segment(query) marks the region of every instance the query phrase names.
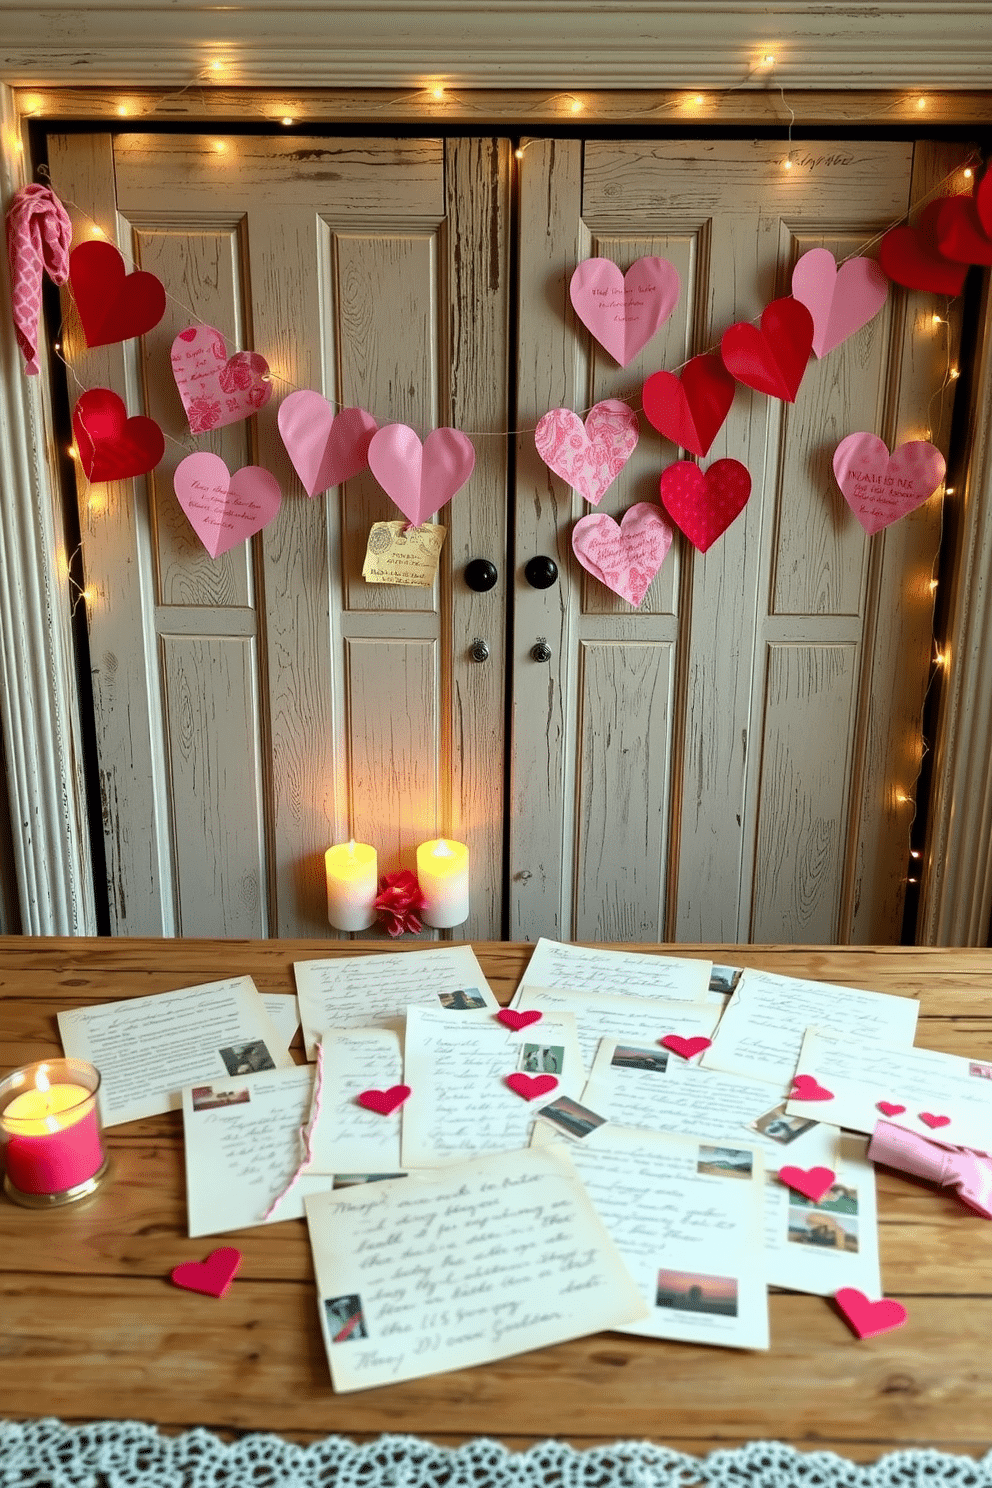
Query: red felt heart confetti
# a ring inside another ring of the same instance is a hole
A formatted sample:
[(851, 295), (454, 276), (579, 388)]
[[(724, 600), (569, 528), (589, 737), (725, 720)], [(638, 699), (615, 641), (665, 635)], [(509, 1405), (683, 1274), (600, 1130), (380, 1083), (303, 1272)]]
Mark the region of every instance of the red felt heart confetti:
[(412, 1092), (410, 1087), (404, 1084), (400, 1084), (385, 1090), (371, 1089), (361, 1092), (357, 1098), (358, 1104), (365, 1108), (384, 1115), (389, 1115), (405, 1102)]
[(555, 1076), (547, 1074), (532, 1076), (522, 1073), (515, 1073), (506, 1077), (506, 1084), (517, 1094), (526, 1100), (531, 1101), (544, 1094), (556, 1088), (559, 1082)]
[(946, 258), (958, 263), (986, 265), (992, 264), (992, 241), (983, 229), (974, 196), (969, 195), (957, 195), (943, 200), (936, 216), (935, 236), (939, 252)]
[(511, 1029), (519, 1030), (541, 1020), (543, 1013), (537, 1009), (520, 1012), (510, 1009), (501, 1009), (496, 1015), (498, 1020)]
[(882, 1112), (885, 1116), (890, 1117), (899, 1114), (904, 1113), (906, 1109), (904, 1105), (881, 1100), (876, 1103), (877, 1109)]
[(238, 1249), (231, 1247), (222, 1247), (215, 1250), (202, 1262), (189, 1262), (178, 1265), (171, 1271), (171, 1280), (176, 1286), (220, 1298), (227, 1292), (241, 1264), (242, 1256)]
[(943, 205), (941, 199), (928, 204), (921, 213), (916, 227), (902, 226), (892, 229), (884, 235), (879, 246), (879, 261), (883, 270), (891, 280), (908, 288), (952, 295), (959, 294), (967, 274), (967, 266), (947, 260), (940, 252), (936, 238), (936, 221)]
[(150, 472), (164, 456), (164, 437), (157, 423), (149, 417), (139, 416), (128, 418), (125, 404), (117, 394), (106, 388), (94, 388), (83, 393), (73, 409), (72, 422), (79, 459), (88, 478), (94, 482), (124, 479)]
[(759, 327), (743, 322), (730, 327), (721, 338), (721, 356), (729, 372), (740, 382), (761, 392), (790, 402), (794, 401), (811, 353), (814, 334), (814, 321), (807, 307), (790, 295), (770, 302), (762, 314)]
[(793, 1087), (789, 1098), (793, 1100), (810, 1101), (829, 1100), (834, 1098), (833, 1093), (818, 1083), (814, 1076), (803, 1074), (793, 1076)]
[(919, 1119), (927, 1126), (932, 1129), (940, 1128), (950, 1124), (951, 1118), (942, 1114), (936, 1114), (925, 1111), (919, 1113)]
[(891, 1299), (870, 1300), (857, 1288), (845, 1287), (835, 1292), (835, 1300), (841, 1312), (857, 1336), (862, 1339), (893, 1330), (905, 1323), (907, 1316), (905, 1306)]
[(693, 545), (703, 553), (732, 523), (746, 504), (751, 490), (751, 477), (746, 467), (735, 459), (722, 459), (716, 461), (704, 472), (691, 461), (678, 462), (663, 471), (660, 481), (660, 494), (662, 505)]
[(711, 1046), (712, 1041), (708, 1038), (700, 1036), (686, 1038), (675, 1034), (667, 1034), (659, 1040), (660, 1045), (682, 1057), (687, 1059)]
[(70, 284), (88, 347), (107, 345), (144, 334), (158, 324), (166, 308), (166, 293), (161, 281), (152, 273), (137, 271), (128, 274), (121, 254), (110, 243), (94, 239), (84, 242), (71, 252), (69, 266)]
[(710, 353), (695, 357), (682, 369), (681, 376), (665, 371), (657, 372), (647, 379), (643, 388), (643, 410), (650, 423), (674, 444), (701, 457), (707, 454), (730, 409), (735, 391), (735, 382), (718, 355)]
[(820, 1166), (804, 1169), (794, 1166), (785, 1165), (779, 1169), (778, 1178), (790, 1188), (801, 1193), (816, 1204), (831, 1190), (836, 1178), (834, 1170)]

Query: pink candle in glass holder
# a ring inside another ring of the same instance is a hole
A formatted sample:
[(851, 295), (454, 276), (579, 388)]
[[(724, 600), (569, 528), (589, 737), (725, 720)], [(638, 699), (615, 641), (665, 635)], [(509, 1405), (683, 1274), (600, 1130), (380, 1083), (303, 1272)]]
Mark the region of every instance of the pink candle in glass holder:
[(100, 1074), (91, 1066), (80, 1060), (52, 1060), (16, 1072), (0, 1085), (0, 1137), (6, 1170), (5, 1189), (14, 1200), (41, 1205), (64, 1203), (93, 1191), (107, 1163), (96, 1105)]

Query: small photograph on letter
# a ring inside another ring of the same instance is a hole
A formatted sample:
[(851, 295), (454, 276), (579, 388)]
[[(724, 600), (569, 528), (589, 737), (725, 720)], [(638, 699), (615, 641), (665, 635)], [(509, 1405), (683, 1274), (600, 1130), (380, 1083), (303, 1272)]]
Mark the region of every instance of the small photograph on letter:
[(437, 994), (441, 1006), (450, 1010), (472, 1010), (486, 1006), (485, 1000), (477, 988), (464, 989), (442, 992)]
[(197, 1086), (192, 1088), (192, 1105), (194, 1112), (217, 1109), (250, 1102), (250, 1093), (247, 1087), (217, 1090), (210, 1086)]
[(276, 1065), (263, 1040), (255, 1040), (221, 1048), (219, 1052), (229, 1074), (236, 1075), (256, 1073), (265, 1070), (275, 1069)]
[(365, 1322), (360, 1297), (356, 1293), (323, 1300), (330, 1339), (332, 1343), (341, 1343), (369, 1337)]
[(745, 1149), (736, 1149), (728, 1147), (701, 1145), (698, 1150), (697, 1173), (706, 1175), (750, 1180), (753, 1170), (753, 1157), (751, 1152)]
[(803, 1117), (786, 1114), (785, 1103), (780, 1103), (751, 1123), (749, 1128), (783, 1145), (787, 1145), (817, 1125), (816, 1121)]
[(519, 1070), (531, 1074), (546, 1074), (561, 1075), (564, 1058), (564, 1046), (546, 1046), (534, 1044), (524, 1044), (519, 1059)]
[(670, 1053), (665, 1048), (639, 1047), (617, 1045), (611, 1060), (611, 1067), (638, 1069), (658, 1073), (665, 1073)]
[(701, 1274), (673, 1270), (659, 1270), (656, 1291), (656, 1306), (676, 1310), (736, 1317), (738, 1310), (738, 1291), (736, 1278)]
[(578, 1139), (582, 1139), (604, 1124), (605, 1119), (578, 1102), (566, 1096), (562, 1096), (537, 1111), (539, 1116), (551, 1122), (569, 1136)]

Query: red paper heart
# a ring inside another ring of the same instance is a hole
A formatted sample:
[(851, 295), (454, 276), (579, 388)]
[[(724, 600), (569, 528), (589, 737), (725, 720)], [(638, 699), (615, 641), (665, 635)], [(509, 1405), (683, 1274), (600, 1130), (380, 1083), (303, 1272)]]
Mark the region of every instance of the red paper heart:
[(357, 1098), (358, 1102), (362, 1107), (385, 1115), (389, 1115), (405, 1102), (412, 1092), (410, 1087), (404, 1084), (400, 1084), (385, 1090), (371, 1089), (361, 1092)]
[(952, 295), (959, 294), (967, 274), (967, 266), (948, 260), (940, 253), (935, 234), (937, 217), (944, 205), (941, 199), (928, 204), (921, 213), (916, 227), (903, 226), (892, 229), (884, 235), (879, 246), (879, 263), (890, 279), (909, 288)]
[(506, 1083), (516, 1094), (529, 1101), (547, 1093), (556, 1088), (559, 1082), (555, 1076), (547, 1074), (532, 1076), (522, 1073), (515, 1073), (506, 1077)]
[(139, 416), (128, 418), (125, 404), (115, 392), (104, 388), (93, 388), (82, 394), (73, 409), (72, 423), (78, 455), (87, 477), (94, 482), (124, 479), (150, 472), (164, 456), (164, 437), (157, 423), (149, 417)]
[(222, 1247), (215, 1250), (202, 1262), (189, 1262), (178, 1265), (171, 1272), (171, 1281), (179, 1287), (217, 1297), (223, 1296), (229, 1288), (241, 1264), (242, 1256), (240, 1251), (232, 1247)]
[(778, 1174), (780, 1181), (817, 1203), (830, 1191), (837, 1177), (834, 1170), (820, 1166), (804, 1169), (794, 1166), (785, 1165), (780, 1168)]
[(946, 258), (958, 263), (986, 265), (992, 264), (992, 241), (983, 229), (974, 196), (969, 195), (957, 195), (944, 200), (936, 217), (936, 242), (940, 253)]
[(794, 401), (811, 353), (815, 324), (807, 307), (789, 295), (769, 303), (761, 315), (760, 328), (743, 322), (730, 327), (721, 338), (721, 356), (729, 372), (740, 382), (761, 392), (790, 402)]
[(882, 1112), (885, 1116), (890, 1117), (905, 1112), (906, 1106), (881, 1100), (876, 1103), (878, 1110)]
[(975, 189), (975, 204), (980, 222), (986, 234), (992, 237), (992, 169), (988, 169), (985, 173)]
[(71, 287), (88, 347), (102, 346), (144, 334), (158, 324), (166, 309), (166, 294), (161, 281), (152, 273), (137, 271), (128, 274), (122, 255), (108, 242), (92, 239), (81, 244), (70, 253), (69, 275)]
[(674, 521), (698, 550), (704, 553), (732, 523), (746, 504), (751, 490), (751, 478), (747, 469), (741, 462), (731, 459), (721, 459), (713, 463), (705, 473), (691, 461), (678, 462), (663, 471), (660, 481), (661, 502)]
[(710, 1046), (712, 1041), (708, 1038), (700, 1036), (686, 1038), (675, 1034), (667, 1034), (659, 1040), (660, 1045), (670, 1050), (686, 1060)]
[(813, 1076), (802, 1074), (793, 1076), (793, 1088), (790, 1094), (790, 1100), (810, 1101), (829, 1100), (834, 1098), (833, 1093), (819, 1084)]
[(676, 445), (701, 457), (707, 454), (730, 409), (735, 391), (735, 381), (717, 354), (706, 354), (693, 358), (682, 370), (681, 377), (666, 371), (655, 373), (645, 383), (643, 389), (643, 410), (650, 423)]
[(840, 1310), (855, 1333), (862, 1339), (895, 1329), (907, 1320), (907, 1312), (903, 1305), (891, 1299), (882, 1299), (872, 1302), (857, 1288), (845, 1287), (835, 1292), (835, 1300)]
[(543, 1016), (542, 1012), (536, 1009), (520, 1012), (510, 1009), (501, 1009), (496, 1015), (498, 1020), (513, 1030), (519, 1030), (539, 1021)]
[(932, 1113), (925, 1111), (919, 1113), (919, 1119), (927, 1126), (932, 1129), (940, 1128), (950, 1124), (951, 1118), (945, 1115)]

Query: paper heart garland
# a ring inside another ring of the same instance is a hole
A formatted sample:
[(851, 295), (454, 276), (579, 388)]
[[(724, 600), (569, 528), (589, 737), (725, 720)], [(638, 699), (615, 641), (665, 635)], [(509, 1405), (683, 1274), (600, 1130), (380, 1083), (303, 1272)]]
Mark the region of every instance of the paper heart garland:
[(789, 1099), (802, 1101), (806, 1100), (811, 1101), (830, 1100), (834, 1098), (833, 1092), (820, 1085), (814, 1077), (806, 1074), (800, 1074), (793, 1077), (793, 1087), (790, 1093)]
[(828, 249), (814, 248), (801, 256), (794, 268), (791, 282), (793, 298), (807, 307), (812, 317), (814, 329), (812, 347), (816, 357), (821, 358), (870, 321), (882, 308), (888, 296), (889, 281), (878, 263), (866, 257), (853, 257), (838, 266), (833, 254)]
[(951, 1118), (945, 1115), (925, 1111), (919, 1113), (919, 1120), (931, 1129), (937, 1129), (950, 1124)]
[(93, 388), (82, 394), (73, 409), (72, 424), (79, 459), (88, 478), (94, 482), (117, 480), (145, 474), (154, 468), (164, 456), (164, 436), (157, 423), (151, 418), (140, 416), (128, 418), (125, 404), (116, 393), (104, 388)]
[(935, 219), (935, 236), (938, 249), (942, 256), (959, 263), (986, 265), (992, 264), (992, 240), (988, 237), (980, 219), (975, 198), (970, 195), (957, 195), (943, 200)]
[(811, 353), (814, 331), (813, 318), (806, 306), (793, 297), (783, 297), (770, 303), (762, 313), (759, 327), (743, 322), (730, 326), (721, 339), (721, 356), (729, 372), (739, 381), (756, 390), (790, 402), (794, 401)]
[(572, 533), (572, 548), (580, 565), (614, 592), (635, 606), (639, 606), (650, 583), (660, 568), (672, 543), (672, 530), (656, 506), (643, 502), (634, 505), (625, 513), (619, 525), (607, 514), (592, 514), (577, 520)]
[(885, 442), (868, 432), (858, 432), (847, 436), (836, 448), (833, 459), (833, 470), (839, 486), (854, 514), (866, 532), (872, 535), (916, 509), (932, 496), (943, 480), (946, 469), (944, 458), (935, 446), (925, 441), (910, 441), (900, 446), (890, 455)]
[(378, 426), (373, 416), (361, 408), (343, 408), (336, 416), (331, 403), (316, 392), (304, 390), (292, 393), (283, 400), (278, 409), (277, 424), (286, 450), (306, 492), (309, 497), (344, 483), (368, 467), (368, 446)]
[(577, 414), (567, 409), (552, 409), (539, 420), (534, 435), (536, 448), (545, 464), (590, 504), (597, 505), (605, 492), (620, 473), (636, 447), (638, 440), (638, 417), (625, 402), (609, 398), (597, 404), (588, 413), (584, 424)]
[(193, 434), (203, 433), (245, 419), (266, 405), (273, 393), (267, 361), (258, 353), (241, 351), (227, 358), (225, 342), (220, 332), (211, 326), (199, 325), (180, 332), (173, 342), (170, 356), (174, 378)]
[(555, 1076), (547, 1074), (532, 1076), (522, 1073), (515, 1073), (506, 1077), (506, 1085), (524, 1099), (530, 1101), (556, 1088), (559, 1082)]
[(211, 1252), (203, 1262), (189, 1262), (178, 1265), (171, 1271), (171, 1280), (176, 1286), (220, 1298), (227, 1292), (241, 1264), (242, 1256), (240, 1251), (232, 1247), (221, 1247)]
[(903, 1305), (893, 1299), (882, 1299), (872, 1302), (859, 1289), (847, 1287), (838, 1290), (835, 1294), (835, 1302), (857, 1336), (862, 1339), (892, 1330), (902, 1325), (907, 1320), (907, 1311)]
[(662, 474), (660, 482), (661, 503), (677, 525), (699, 551), (705, 552), (732, 523), (746, 504), (751, 490), (751, 477), (745, 466), (732, 458), (715, 461), (705, 473), (691, 461), (681, 461), (667, 468)]
[(711, 1039), (702, 1036), (698, 1036), (686, 1038), (675, 1034), (668, 1034), (659, 1040), (660, 1045), (687, 1060), (711, 1046)]
[(404, 1084), (399, 1084), (385, 1090), (371, 1089), (361, 1092), (357, 1098), (358, 1104), (365, 1108), (384, 1115), (389, 1115), (405, 1102), (412, 1093), (411, 1087)]
[(959, 294), (967, 274), (967, 266), (947, 259), (940, 253), (936, 238), (936, 222), (943, 205), (941, 199), (928, 203), (921, 213), (916, 227), (902, 226), (894, 228), (885, 234), (879, 245), (879, 261), (883, 270), (891, 280), (909, 288), (951, 295)]
[(368, 448), (368, 465), (383, 489), (413, 526), (419, 526), (440, 509), (470, 479), (475, 463), (475, 450), (469, 437), (455, 428), (434, 429), (422, 444), (414, 429), (395, 422), (382, 427), (373, 435)]
[(904, 1113), (906, 1109), (905, 1105), (898, 1104), (880, 1100), (876, 1104), (878, 1110), (882, 1112), (885, 1116), (890, 1117), (899, 1114)]
[(781, 1182), (810, 1199), (814, 1203), (818, 1203), (830, 1190), (836, 1180), (836, 1173), (827, 1167), (817, 1166), (807, 1169), (785, 1165), (779, 1168), (778, 1176)]
[(127, 272), (124, 260), (116, 248), (108, 242), (93, 239), (84, 242), (71, 252), (69, 262), (69, 280), (88, 348), (103, 346), (144, 334), (158, 324), (166, 310), (165, 287), (155, 275), (145, 271)]
[(695, 357), (685, 365), (680, 376), (664, 371), (657, 372), (647, 379), (643, 388), (643, 410), (650, 423), (676, 445), (701, 457), (708, 452), (731, 407), (736, 385), (719, 356), (711, 353)]
[(591, 258), (578, 265), (570, 279), (570, 299), (578, 317), (596, 339), (622, 367), (626, 366), (656, 333), (670, 316), (678, 301), (681, 286), (677, 268), (664, 258), (650, 256), (637, 259), (624, 275), (616, 264), (606, 258)]
[(511, 1029), (516, 1031), (540, 1021), (544, 1015), (537, 1009), (520, 1012), (510, 1009), (501, 1009), (496, 1015), (498, 1020)]
[(232, 476), (222, 458), (208, 452), (197, 452), (181, 461), (175, 472), (173, 484), (176, 496), (191, 525), (211, 557), (216, 558), (261, 530), (277, 515), (281, 504), (281, 490), (274, 476), (265, 469), (255, 466), (243, 467)]

